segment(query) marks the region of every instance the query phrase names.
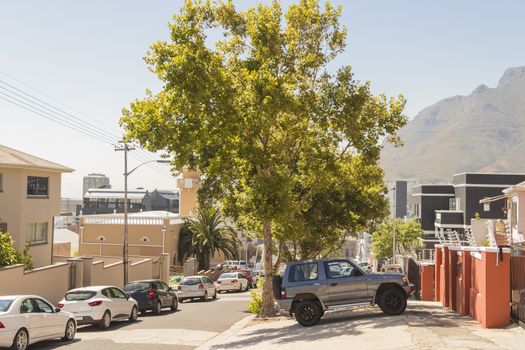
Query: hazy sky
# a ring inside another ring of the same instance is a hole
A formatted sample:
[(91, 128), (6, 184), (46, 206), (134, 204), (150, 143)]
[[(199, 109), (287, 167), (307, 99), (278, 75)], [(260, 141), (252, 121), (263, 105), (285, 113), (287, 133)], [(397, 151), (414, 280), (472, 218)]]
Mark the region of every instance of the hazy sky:
[[(135, 98), (142, 97), (146, 88), (158, 89), (160, 85), (142, 59), (149, 45), (157, 40), (168, 38), (167, 23), (182, 4), (182, 0), (167, 1), (93, 0), (86, 1), (0, 0), (0, 70), (91, 117), (90, 121), (119, 134), (118, 121), (122, 108)], [(525, 20), (525, 1), (389, 0), (336, 0), (332, 3), (344, 5), (343, 22), (349, 30), (347, 51), (338, 59), (337, 64), (351, 64), (358, 80), (371, 80), (374, 91), (391, 95), (404, 94), (408, 100), (407, 115), (412, 118), (422, 108), (448, 96), (469, 93), (482, 82), (493, 87), (506, 68), (525, 64)], [(110, 176), (114, 188), (122, 186), (122, 154), (113, 151), (112, 147), (47, 120), (0, 99), (0, 144), (51, 160), (76, 169), (75, 173), (63, 175), (62, 194), (66, 197), (81, 197), (82, 177), (90, 172), (101, 172)], [(157, 172), (146, 166), (130, 176), (130, 187), (175, 188), (175, 181), (164, 171)], [(27, 89), (0, 72), (0, 80)], [(237, 5), (247, 7), (257, 2), (237, 0)], [(129, 163), (136, 165), (140, 162), (132, 158)]]

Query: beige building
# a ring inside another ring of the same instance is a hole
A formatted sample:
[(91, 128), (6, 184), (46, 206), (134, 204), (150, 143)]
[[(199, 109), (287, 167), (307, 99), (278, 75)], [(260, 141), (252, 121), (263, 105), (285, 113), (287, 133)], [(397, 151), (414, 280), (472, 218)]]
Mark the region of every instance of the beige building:
[[(180, 229), (184, 226), (184, 220), (178, 215), (164, 211), (151, 211), (128, 214), (128, 256), (158, 257), (163, 253), (170, 254), (170, 263), (176, 265)], [(85, 215), (80, 217), (80, 256), (96, 256), (121, 257), (123, 253), (124, 229), (124, 216), (121, 212), (117, 214)]]
[(61, 191), (61, 173), (72, 173), (73, 169), (0, 145), (0, 227), (4, 230), (9, 232), (15, 242), (15, 247), (20, 253), (26, 242), (31, 241), (30, 253), (33, 257), (35, 267), (50, 265), (52, 257), (53, 231), (54, 217), (59, 215), (60, 211)]

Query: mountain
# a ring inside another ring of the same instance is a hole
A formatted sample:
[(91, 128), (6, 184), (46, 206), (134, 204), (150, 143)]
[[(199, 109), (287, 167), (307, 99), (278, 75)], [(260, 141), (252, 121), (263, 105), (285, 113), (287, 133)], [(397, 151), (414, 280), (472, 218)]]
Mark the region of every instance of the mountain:
[(453, 174), (469, 171), (488, 172), (525, 172), (525, 67), (506, 69), (496, 88), (491, 88), (483, 84), (479, 86), (468, 96), (456, 96), (445, 99), (424, 109), (399, 132), (404, 143), (403, 147), (397, 148), (386, 144), (381, 155), (381, 163), (385, 170), (387, 180), (416, 178), (421, 181), (435, 182), (440, 181), (450, 182)]

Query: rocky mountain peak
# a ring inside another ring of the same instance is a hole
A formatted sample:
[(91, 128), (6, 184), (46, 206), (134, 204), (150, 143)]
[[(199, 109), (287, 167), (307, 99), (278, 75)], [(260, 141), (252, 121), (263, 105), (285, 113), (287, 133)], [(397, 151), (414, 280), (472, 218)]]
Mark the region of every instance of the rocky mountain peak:
[(499, 80), (498, 87), (510, 87), (516, 84), (517, 83), (525, 83), (525, 66), (520, 66), (522, 67), (516, 67), (507, 69)]

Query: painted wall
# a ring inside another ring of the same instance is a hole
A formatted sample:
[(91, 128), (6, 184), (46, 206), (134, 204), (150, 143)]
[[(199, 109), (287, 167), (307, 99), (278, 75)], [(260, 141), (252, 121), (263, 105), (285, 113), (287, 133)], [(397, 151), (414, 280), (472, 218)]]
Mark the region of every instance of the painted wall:
[[(47, 231), (47, 242), (35, 244), (31, 247), (30, 252), (33, 257), (35, 267), (41, 267), (51, 264), (53, 235), (53, 226), (54, 216), (59, 216), (60, 210), (61, 174), (57, 172), (15, 168), (0, 168), (0, 171), (3, 175), (3, 190), (0, 194), (0, 221), (7, 222), (8, 230), (15, 241), (15, 247), (18, 251), (22, 251), (26, 241), (30, 239), (27, 235), (27, 225), (31, 223), (42, 223), (47, 222), (48, 226)], [(43, 198), (34, 198), (27, 196), (27, 176), (35, 176), (48, 177), (48, 196)]]

